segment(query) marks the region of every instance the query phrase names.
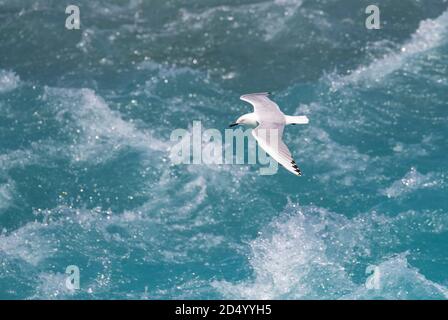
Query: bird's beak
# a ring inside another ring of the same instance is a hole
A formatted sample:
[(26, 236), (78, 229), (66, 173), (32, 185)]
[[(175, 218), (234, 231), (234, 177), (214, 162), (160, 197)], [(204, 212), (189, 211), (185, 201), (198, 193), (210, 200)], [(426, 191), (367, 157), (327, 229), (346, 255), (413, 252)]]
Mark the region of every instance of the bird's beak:
[(238, 125), (238, 123), (233, 123), (229, 125), (229, 127), (233, 127)]

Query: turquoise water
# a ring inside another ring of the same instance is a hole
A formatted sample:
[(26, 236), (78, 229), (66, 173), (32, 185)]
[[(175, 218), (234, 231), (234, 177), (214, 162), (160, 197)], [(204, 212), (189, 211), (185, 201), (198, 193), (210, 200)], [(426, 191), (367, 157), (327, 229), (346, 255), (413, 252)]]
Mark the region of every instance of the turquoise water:
[[(448, 1), (378, 1), (382, 30), (368, 30), (364, 27), (368, 2), (321, 0), (238, 1), (234, 0), (158, 1), (80, 1), (81, 30), (66, 30), (65, 7), (73, 1), (0, 1), (0, 299), (204, 299), (219, 298), (266, 299), (446, 299), (448, 295), (448, 125)], [(259, 175), (260, 165), (172, 165), (169, 156), (171, 131), (178, 128), (191, 129), (194, 120), (202, 121), (203, 127), (221, 129), (252, 108), (238, 98), (243, 93), (269, 91), (287, 114), (308, 115), (311, 124), (286, 128), (285, 139), (304, 175), (297, 178), (282, 168), (273, 176)], [(80, 290), (68, 290), (65, 271), (70, 264), (80, 268)]]

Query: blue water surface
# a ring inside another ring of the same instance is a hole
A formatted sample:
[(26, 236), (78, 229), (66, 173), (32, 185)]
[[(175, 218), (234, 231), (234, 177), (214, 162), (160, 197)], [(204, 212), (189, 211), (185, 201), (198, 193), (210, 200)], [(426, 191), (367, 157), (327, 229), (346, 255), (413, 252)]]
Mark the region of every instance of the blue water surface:
[[(192, 0), (66, 1), (57, 0), (0, 0), (0, 299), (448, 299), (448, 1), (376, 1), (381, 13), (381, 30), (367, 30), (365, 25), (367, 1), (353, 0)], [(194, 121), (201, 121), (204, 130), (214, 128), (222, 131), (251, 106), (238, 99), (241, 94), (268, 90), (286, 113), (310, 117), (310, 125), (287, 127), (284, 137), (304, 175), (298, 178), (280, 167), (277, 175), (259, 175), (260, 164), (232, 165), (174, 165), (170, 159), (172, 131), (179, 128), (191, 130)], [(81, 29), (65, 29), (65, 7), (71, 3), (80, 7)], [(80, 290), (66, 288), (66, 267), (72, 265), (80, 267)]]

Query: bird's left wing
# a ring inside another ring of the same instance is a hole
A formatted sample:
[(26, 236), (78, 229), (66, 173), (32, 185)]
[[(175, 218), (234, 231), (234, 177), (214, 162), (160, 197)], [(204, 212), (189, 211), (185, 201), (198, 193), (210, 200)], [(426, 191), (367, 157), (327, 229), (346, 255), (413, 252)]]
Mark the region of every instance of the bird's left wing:
[(273, 158), (290, 172), (298, 176), (301, 176), (301, 171), (296, 164), (292, 157), (291, 153), (286, 145), (282, 139), (284, 125), (281, 125), (270, 123), (266, 124), (261, 124), (256, 128), (252, 130), (252, 134), (257, 141), (260, 146), (264, 150)]

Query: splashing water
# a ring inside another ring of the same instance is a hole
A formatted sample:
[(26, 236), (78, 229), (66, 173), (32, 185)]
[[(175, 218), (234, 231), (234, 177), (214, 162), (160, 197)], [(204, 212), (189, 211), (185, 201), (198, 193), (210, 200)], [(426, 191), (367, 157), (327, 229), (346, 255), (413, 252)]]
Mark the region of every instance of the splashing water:
[[(190, 4), (184, 1), (81, 1), (81, 30), (64, 29), (65, 6), (61, 1), (18, 1), (0, 1), (0, 188), (0, 299), (172, 299), (236, 298), (249, 299), (448, 299), (448, 228), (447, 171), (448, 13), (445, 1), (379, 3), (385, 28), (374, 31), (364, 29), (364, 8), (361, 2), (345, 1), (199, 1)], [(307, 114), (310, 125), (286, 129), (285, 139), (304, 174), (300, 179), (280, 168), (275, 176), (259, 176), (259, 165), (174, 165), (170, 162), (171, 132), (179, 128), (188, 130), (196, 120), (220, 131), (250, 107), (237, 99), (243, 93), (274, 90), (273, 98), (287, 114)], [(71, 264), (80, 267), (81, 289), (72, 291), (65, 286), (65, 269)]]

